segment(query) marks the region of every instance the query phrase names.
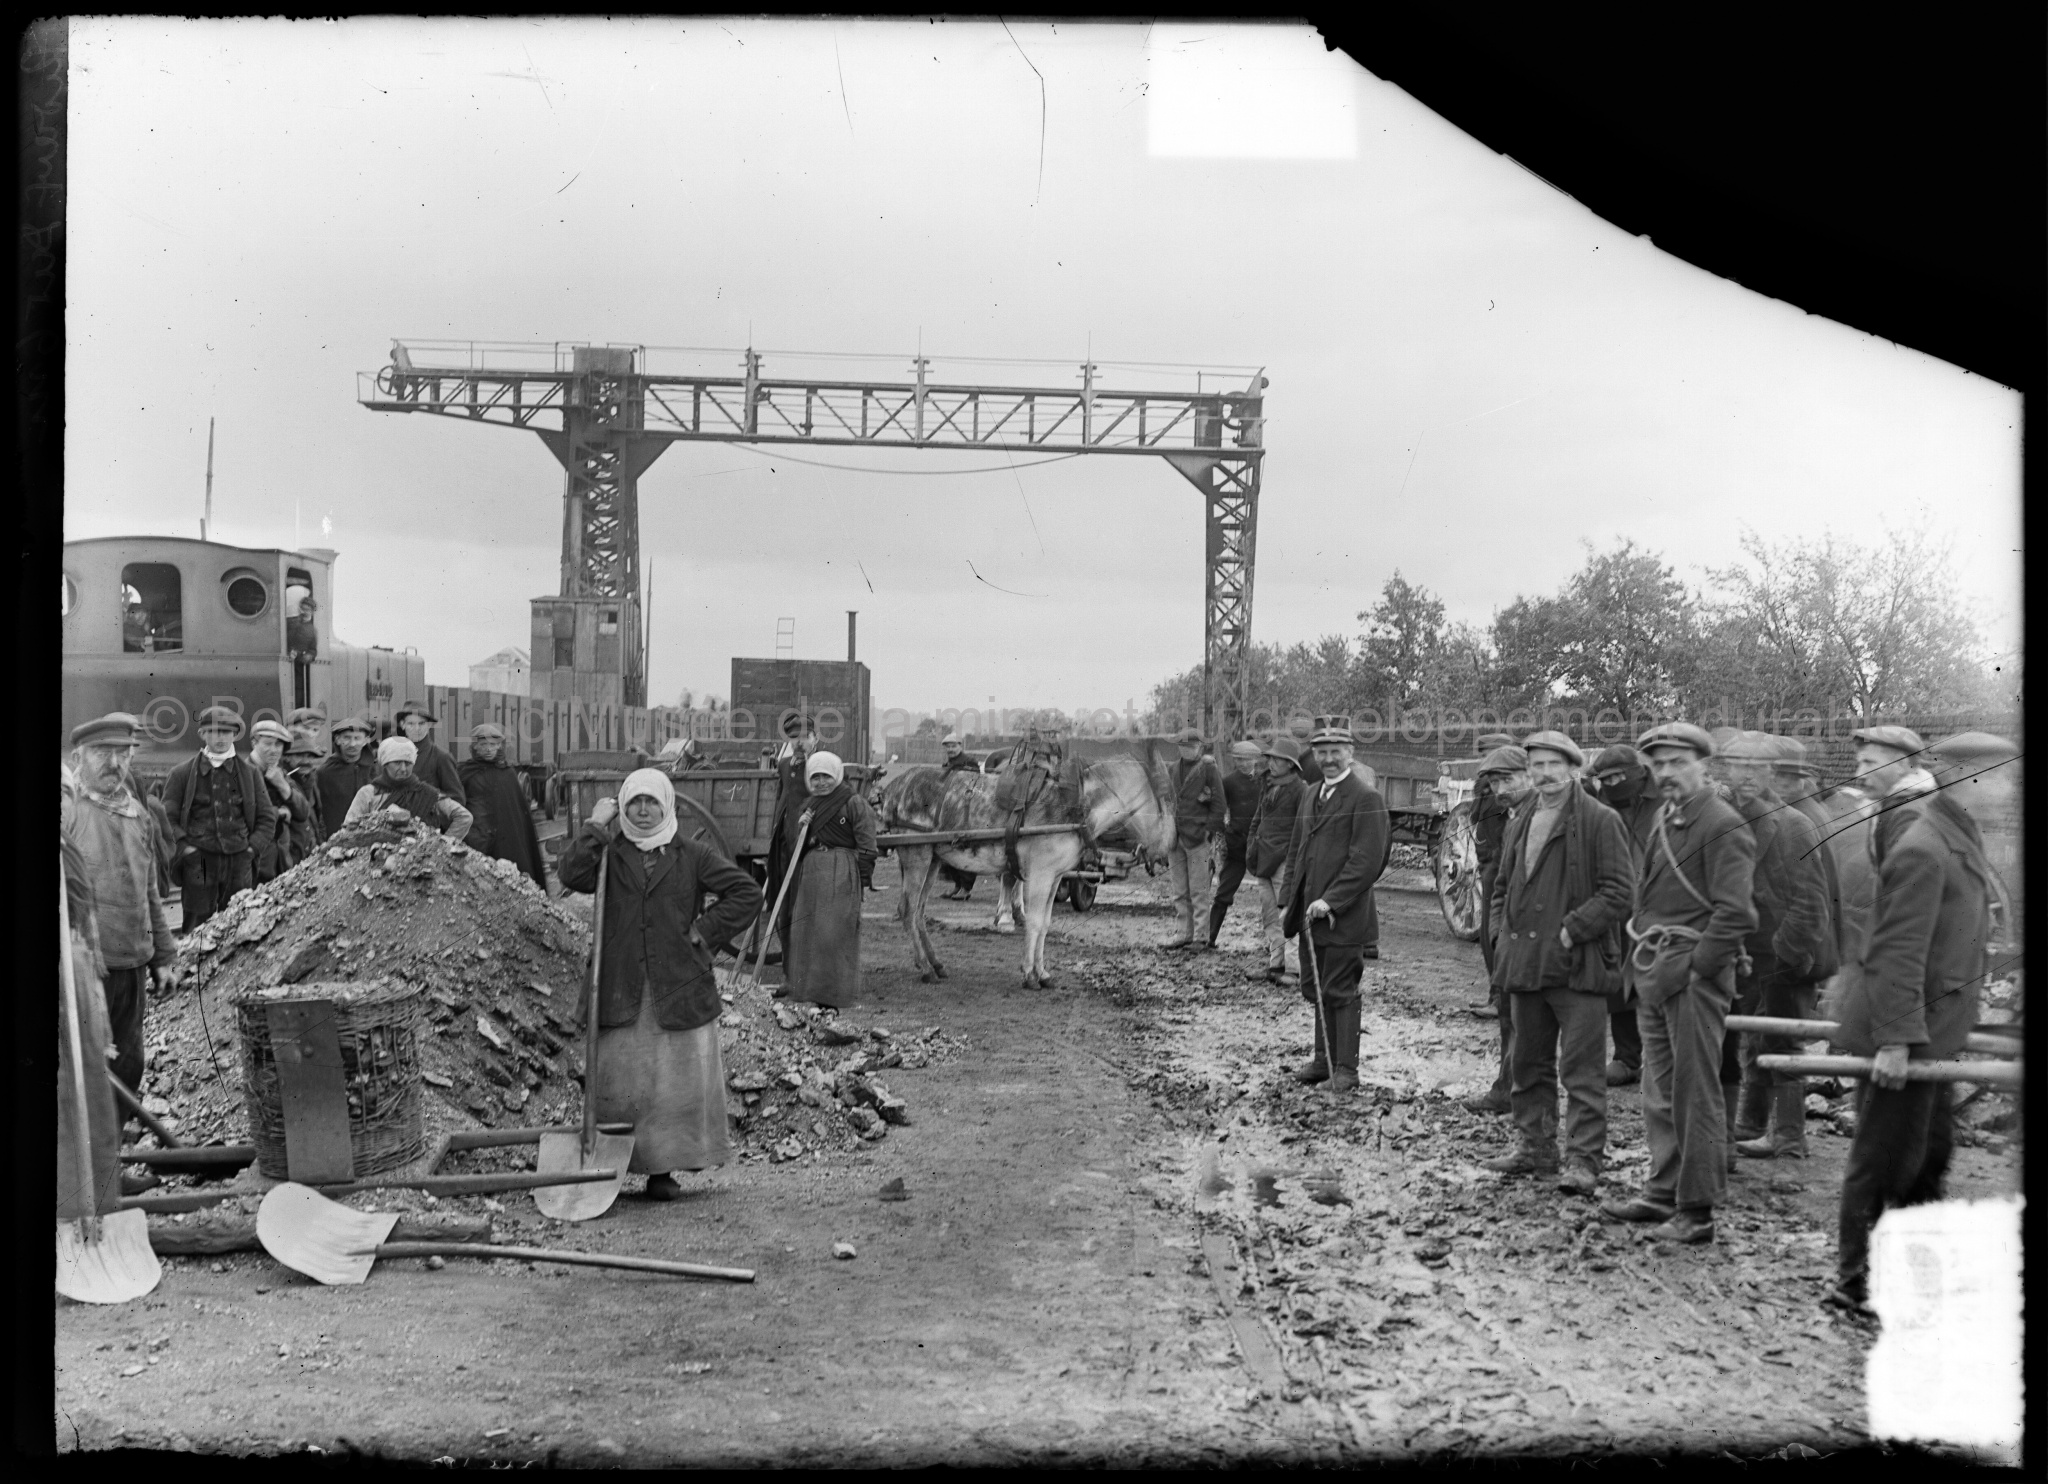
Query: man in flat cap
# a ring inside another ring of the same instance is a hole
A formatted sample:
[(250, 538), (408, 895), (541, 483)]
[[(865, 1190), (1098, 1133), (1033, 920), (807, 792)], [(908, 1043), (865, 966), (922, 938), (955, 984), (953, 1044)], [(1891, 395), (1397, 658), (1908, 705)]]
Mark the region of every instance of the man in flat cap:
[[(1652, 837), (1652, 830), (1663, 800), (1651, 782), (1649, 767), (1634, 748), (1623, 743), (1605, 747), (1593, 761), (1590, 771), (1600, 799), (1617, 813), (1628, 832), (1638, 880)], [(1623, 989), (1609, 998), (1609, 1026), (1612, 1054), (1605, 1070), (1608, 1086), (1633, 1085), (1640, 1081), (1643, 1047), (1634, 1003)]]
[[(1736, 1003), (1740, 1013), (1792, 1019), (1813, 1019), (1818, 1013), (1819, 986), (1838, 970), (1836, 939), (1828, 900), (1827, 853), (1807, 816), (1782, 801), (1771, 785), (1780, 751), (1776, 739), (1754, 731), (1732, 737), (1717, 760), (1738, 812), (1748, 824), (1758, 846), (1753, 881), (1757, 923), (1745, 942), (1751, 970), (1738, 978)], [(1738, 1037), (1738, 1086), (1732, 1133), (1738, 1155), (1768, 1158), (1805, 1158), (1805, 1084), (1799, 1074), (1767, 1071), (1756, 1062), (1762, 1054), (1798, 1054), (1801, 1039), (1744, 1034)], [(1724, 1097), (1729, 1070), (1724, 1059)]]
[(1502, 1115), (1511, 1111), (1513, 1026), (1511, 996), (1494, 985), (1496, 946), (1491, 917), (1492, 901), (1506, 828), (1514, 811), (1533, 796), (1526, 751), (1511, 742), (1503, 742), (1485, 754), (1474, 784), (1472, 816), (1475, 854), (1480, 870), (1480, 943), (1489, 989), (1488, 1012), (1495, 1016), (1499, 1037), (1497, 1077), (1486, 1092), (1463, 1101), (1469, 1112)]
[[(1621, 984), (1622, 928), (1634, 904), (1634, 862), (1625, 829), (1618, 815), (1576, 786), (1585, 755), (1567, 734), (1546, 729), (1524, 739), (1522, 746), (1535, 792), (1532, 807), (1516, 812), (1507, 825), (1488, 918), (1496, 928), (1492, 984), (1513, 1003), (1513, 1112), (1519, 1135), (1517, 1149), (1484, 1165), (1501, 1174), (1557, 1176), (1559, 1190), (1594, 1196), (1605, 1155), (1607, 996)], [(1568, 1154), (1561, 1173), (1557, 1140), (1557, 1096), (1560, 1079), (1569, 1093)]]
[(1310, 745), (1322, 779), (1303, 800), (1290, 846), (1288, 902), (1282, 931), (1298, 938), (1302, 994), (1317, 1010), (1314, 1060), (1293, 1074), (1301, 1083), (1325, 1083), (1328, 1091), (1346, 1094), (1357, 1087), (1362, 1011), (1360, 996), (1372, 890), (1390, 849), (1390, 820), (1383, 798), (1352, 771), (1353, 737), (1346, 716), (1317, 717)]
[(1718, 798), (1706, 775), (1714, 744), (1704, 729), (1675, 721), (1651, 729), (1636, 741), (1664, 798), (1638, 882), (1636, 912), (1627, 929), (1634, 946), (1624, 968), (1624, 982), (1633, 990), (1643, 1042), (1643, 1107), (1651, 1167), (1641, 1195), (1603, 1203), (1602, 1211), (1613, 1219), (1656, 1224), (1652, 1236), (1690, 1243), (1709, 1242), (1714, 1237), (1713, 1210), (1725, 1189), (1729, 1156), (1726, 1110), (1720, 1077), (1722, 1044), (1745, 939), (1755, 927), (1755, 838), (1734, 807)]
[[(942, 772), (947, 775), (959, 772), (980, 773), (977, 762), (965, 752), (963, 743), (957, 732), (948, 732), (942, 740), (941, 747), (943, 757)], [(976, 880), (976, 873), (960, 870), (941, 861), (939, 869), (951, 889), (945, 894), (947, 900), (965, 900), (970, 897)]]
[(164, 799), (176, 845), (184, 931), (189, 931), (208, 919), (234, 895), (253, 886), (255, 859), (270, 852), (278, 823), (268, 787), (258, 770), (236, 752), (235, 743), (244, 729), (240, 714), (231, 707), (217, 706), (202, 709), (197, 719), (202, 751), (173, 769), (166, 781)]
[(1820, 772), (1809, 759), (1806, 745), (1796, 737), (1780, 735), (1767, 738), (1776, 752), (1772, 760), (1773, 789), (1785, 803), (1803, 815), (1824, 847), (1817, 854), (1821, 860), (1838, 963), (1843, 962), (1843, 931), (1840, 879), (1834, 850), (1827, 848), (1829, 837), (1835, 827), (1836, 817), (1821, 801)]
[(328, 730), (328, 720), (324, 712), (314, 707), (298, 707), (286, 714), (283, 723), (294, 739), (306, 739), (312, 743), (315, 756), (324, 755), (323, 739)]
[(133, 790), (132, 759), (141, 739), (141, 721), (127, 713), (113, 713), (72, 729), (72, 769), (80, 788), (64, 799), (63, 833), (77, 848), (92, 895), (107, 1011), (117, 1053), (112, 1069), (130, 1089), (140, 1093), (144, 1072), (144, 1020), (149, 976), (165, 991), (175, 986), (175, 944), (156, 879), (155, 825)]
[(1207, 945), (1196, 938), (1196, 922), (1206, 920), (1211, 896), (1210, 845), (1225, 834), (1226, 812), (1222, 780), (1214, 763), (1204, 755), (1201, 732), (1189, 726), (1175, 736), (1177, 757), (1169, 769), (1169, 787), (1174, 800), (1175, 839), (1168, 856), (1174, 908), (1178, 917), (1176, 935), (1160, 945), (1168, 949)]
[(1259, 890), (1265, 965), (1250, 975), (1284, 986), (1287, 980), (1283, 924), (1287, 899), (1289, 854), (1296, 820), (1310, 787), (1300, 770), (1301, 746), (1290, 737), (1282, 734), (1264, 746), (1265, 776), (1247, 836), (1246, 865)]
[(407, 738), (393, 737), (382, 740), (377, 751), (378, 770), (371, 783), (363, 788), (351, 804), (343, 823), (351, 826), (381, 813), (396, 820), (408, 814), (431, 827), (438, 827), (450, 842), (462, 843), (474, 819), (465, 805), (414, 775), (415, 745)]
[(459, 766), (467, 805), (473, 816), (472, 826), (463, 839), (470, 847), (492, 857), (510, 861), (545, 892), (547, 885), (546, 869), (530, 807), (530, 795), (520, 774), (513, 769), (504, 755), (506, 739), (504, 729), (495, 722), (482, 722), (471, 728), (469, 757)]
[(311, 796), (301, 792), (284, 765), (284, 753), (294, 740), (290, 730), (276, 720), (258, 720), (250, 730), (249, 762), (263, 778), (276, 818), (275, 830), (267, 849), (257, 851), (253, 868), (254, 882), (259, 885), (277, 878), (303, 857), (293, 851), (295, 831), (309, 825), (316, 807)]
[(1207, 946), (1215, 948), (1221, 926), (1247, 872), (1250, 825), (1263, 791), (1264, 753), (1259, 743), (1245, 739), (1231, 743), (1232, 769), (1222, 780), (1225, 808), (1225, 826), (1222, 839), (1223, 859), (1207, 920)]
[[(1858, 1085), (1856, 1125), (1845, 1168), (1838, 1227), (1838, 1282), (1829, 1302), (1866, 1311), (1869, 1233), (1884, 1209), (1939, 1200), (1954, 1142), (1950, 1084), (1907, 1079), (1911, 1062), (1951, 1058), (1962, 1049), (1977, 1017), (1979, 993), (1987, 971), (1993, 877), (1966, 778), (1986, 775), (2017, 754), (2009, 743), (1980, 733), (1946, 741), (1947, 752), (1903, 745), (1919, 739), (1898, 727), (1856, 732), (1858, 774), (1887, 782), (1871, 837), (1879, 888), (1859, 974), (1846, 975), (1834, 1044), (1848, 1053), (1873, 1058), (1871, 1077)], [(1946, 787), (1901, 786), (1929, 762), (1942, 771)]]
[(324, 751), (313, 737), (295, 733), (283, 755), (282, 766), (303, 807), (295, 806), (289, 828), (291, 862), (296, 864), (310, 857), (324, 836), (320, 821), (320, 804), (317, 772), (324, 757)]
[(355, 797), (375, 777), (376, 765), (370, 746), (375, 731), (371, 722), (362, 716), (344, 716), (335, 722), (330, 733), (335, 750), (325, 758), (314, 772), (316, 806), (319, 821), (318, 839), (323, 841), (341, 826)]
[(459, 804), (466, 804), (462, 782), (454, 759), (431, 739), (437, 720), (421, 701), (406, 701), (394, 715), (400, 734), (413, 743), (416, 753), (413, 776), (452, 798)]

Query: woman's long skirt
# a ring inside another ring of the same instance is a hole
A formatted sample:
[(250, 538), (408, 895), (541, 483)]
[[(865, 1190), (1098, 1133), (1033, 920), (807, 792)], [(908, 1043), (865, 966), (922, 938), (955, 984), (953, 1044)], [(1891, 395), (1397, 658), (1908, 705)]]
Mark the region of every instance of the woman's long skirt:
[(785, 977), (788, 997), (834, 1007), (848, 1006), (857, 999), (860, 986), (860, 938), (862, 891), (855, 851), (843, 848), (820, 848), (808, 851), (802, 861), (786, 938)]
[(644, 1173), (707, 1169), (725, 1163), (731, 1156), (725, 1098), (725, 1078), (716, 1020), (687, 1031), (666, 1030), (658, 1023), (653, 988), (643, 985), (638, 1016), (632, 1025), (599, 1030), (596, 1073), (597, 1119), (601, 1122), (632, 1122), (635, 1126), (631, 1172)]

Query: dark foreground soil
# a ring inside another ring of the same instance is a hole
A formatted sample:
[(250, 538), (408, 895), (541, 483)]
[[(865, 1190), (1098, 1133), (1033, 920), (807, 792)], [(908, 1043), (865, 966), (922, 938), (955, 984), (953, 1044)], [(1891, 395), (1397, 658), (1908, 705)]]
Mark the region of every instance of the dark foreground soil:
[[(1870, 1336), (1820, 1310), (1845, 1138), (1817, 1132), (1813, 1160), (1738, 1172), (1712, 1248), (1678, 1250), (1597, 1220), (1590, 1203), (1481, 1172), (1476, 1162), (1508, 1146), (1506, 1121), (1469, 1115), (1456, 1100), (1489, 1078), (1492, 1025), (1463, 1013), (1479, 986), (1477, 949), (1448, 938), (1429, 895), (1383, 889), (1384, 957), (1369, 977), (1364, 1088), (1343, 1102), (1296, 1090), (1279, 1068), (1307, 1051), (1309, 1012), (1299, 999), (1245, 978), (1257, 958), (1242, 902), (1217, 954), (1172, 958), (1150, 946), (1168, 925), (1154, 882), (1106, 888), (1094, 912), (1054, 920), (1055, 991), (1020, 990), (1018, 940), (988, 931), (989, 884), (968, 905), (937, 903), (948, 982), (916, 981), (886, 865), (868, 907), (867, 995), (845, 1014), (865, 1025), (940, 1029), (958, 1049), (944, 1060), (887, 1074), (913, 1118), (881, 1142), (685, 1177), (685, 1201), (649, 1203), (636, 1176), (610, 1214), (569, 1234), (511, 1195), (494, 1218), (508, 1239), (753, 1267), (752, 1285), (708, 1284), (515, 1262), (382, 1262), (360, 1288), (323, 1288), (258, 1254), (166, 1260), (163, 1284), (144, 1301), (108, 1310), (58, 1301), (56, 1442), (63, 1450), (138, 1447), (257, 1454), (315, 1449), (415, 1460), (640, 1464), (1203, 1463), (1631, 1451), (1828, 1452), (1862, 1440), (1861, 1364)], [(1645, 1162), (1635, 1088), (1610, 1099), (1610, 1181), (1630, 1186)], [(1960, 1150), (1952, 1194), (1989, 1197), (2017, 1188), (2013, 1149)], [(885, 1203), (880, 1188), (900, 1177), (910, 1199)]]

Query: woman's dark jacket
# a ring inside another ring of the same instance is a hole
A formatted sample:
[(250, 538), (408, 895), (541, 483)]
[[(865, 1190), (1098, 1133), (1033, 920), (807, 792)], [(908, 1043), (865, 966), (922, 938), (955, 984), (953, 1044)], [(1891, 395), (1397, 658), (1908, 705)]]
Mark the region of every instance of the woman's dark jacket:
[[(721, 944), (738, 937), (760, 912), (762, 893), (751, 877), (708, 844), (678, 836), (656, 851), (644, 852), (622, 836), (586, 820), (561, 860), (559, 874), (566, 890), (590, 893), (596, 890), (600, 853), (608, 854), (599, 999), (599, 1026), (613, 1028), (633, 1024), (639, 1015), (643, 983), (654, 992), (656, 1017), (663, 1030), (687, 1031), (715, 1021), (722, 1009), (707, 944)], [(717, 898), (707, 910), (706, 897)]]

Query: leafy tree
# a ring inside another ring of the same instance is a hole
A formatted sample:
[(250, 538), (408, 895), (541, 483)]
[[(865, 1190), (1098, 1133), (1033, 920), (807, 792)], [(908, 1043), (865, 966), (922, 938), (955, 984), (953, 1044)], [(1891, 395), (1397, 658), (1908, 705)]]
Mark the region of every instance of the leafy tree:
[(1440, 675), (1447, 634), (1444, 603), (1426, 588), (1406, 582), (1397, 568), (1384, 586), (1379, 604), (1357, 615), (1364, 628), (1357, 666), (1362, 697), (1384, 707), (1406, 707), (1422, 701), (1425, 687)]

